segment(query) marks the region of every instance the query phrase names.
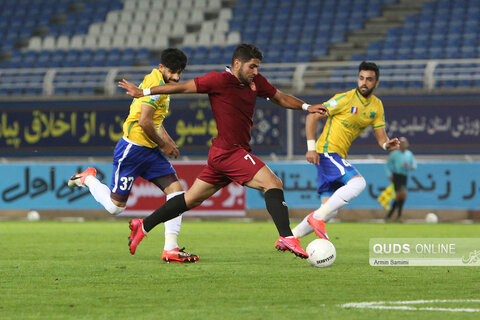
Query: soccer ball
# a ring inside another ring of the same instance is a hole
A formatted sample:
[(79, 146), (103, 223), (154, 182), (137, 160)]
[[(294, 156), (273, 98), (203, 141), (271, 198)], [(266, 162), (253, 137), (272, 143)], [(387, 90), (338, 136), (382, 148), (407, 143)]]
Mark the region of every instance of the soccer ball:
[(426, 216), (425, 220), (427, 223), (434, 224), (438, 223), (438, 216), (434, 213), (428, 213)]
[(36, 221), (40, 220), (40, 215), (38, 211), (32, 210), (33, 211), (29, 211), (27, 215), (27, 220), (30, 221)]
[(309, 264), (315, 267), (327, 267), (333, 264), (336, 258), (336, 250), (334, 246), (330, 241), (323, 239), (316, 239), (311, 242), (307, 245), (306, 251), (310, 257), (306, 260), (310, 263)]

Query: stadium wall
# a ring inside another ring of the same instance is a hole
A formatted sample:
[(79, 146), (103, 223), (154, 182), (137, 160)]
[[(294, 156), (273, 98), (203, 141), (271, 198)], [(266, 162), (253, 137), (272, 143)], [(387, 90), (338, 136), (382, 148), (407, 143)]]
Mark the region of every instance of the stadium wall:
[[(128, 114), (128, 106), (131, 100), (121, 99), (91, 100), (47, 100), (37, 101), (32, 98), (20, 101), (0, 101), (0, 157), (75, 156), (111, 156), (114, 145), (122, 135), (122, 123)], [(406, 95), (400, 96), (390, 95), (381, 97), (384, 103), (387, 123), (387, 132), (389, 136), (406, 136), (411, 142), (413, 152), (418, 155), (452, 154), (457, 155), (465, 154), (480, 155), (480, 121), (479, 94), (451, 94), (449, 95)], [(306, 149), (304, 124), (306, 115), (302, 112), (284, 109), (264, 100), (258, 100), (252, 134), (252, 145), (257, 155), (268, 155), (272, 154), (289, 157), (303, 155)], [(172, 99), (171, 113), (163, 125), (180, 147), (183, 156), (205, 156), (213, 138), (217, 133), (215, 123), (206, 96), (195, 96), (188, 98), (183, 97)], [(377, 145), (371, 128), (367, 128), (355, 142), (350, 151), (350, 155), (385, 154)], [(325, 96), (303, 96), (302, 99), (311, 103), (324, 102), (331, 97)]]
[[(122, 122), (128, 114), (129, 99), (69, 99), (41, 100), (25, 97), (17, 101), (0, 101), (0, 170), (3, 178), (0, 182), (0, 217), (24, 217), (28, 210), (42, 210), (42, 215), (53, 218), (64, 215), (92, 218), (105, 218), (105, 213), (85, 190), (71, 191), (65, 187), (66, 180), (72, 173), (94, 164), (109, 185), (111, 165), (108, 161), (100, 163), (89, 160), (71, 161), (72, 157), (83, 159), (110, 159), (115, 144), (122, 134)], [(381, 96), (386, 111), (387, 131), (390, 136), (407, 136), (412, 144), (412, 150), (417, 156), (431, 155), (432, 162), (421, 162), (410, 183), (410, 197), (406, 205), (405, 217), (420, 217), (430, 210), (444, 211), (440, 218), (444, 220), (478, 219), (479, 197), (478, 162), (438, 162), (447, 155), (480, 155), (480, 111), (478, 104), (480, 94), (391, 95)], [(255, 154), (266, 156), (274, 155), (287, 158), (303, 156), (305, 151), (304, 112), (281, 109), (267, 101), (258, 100), (252, 135), (252, 144)], [(217, 133), (207, 97), (194, 95), (174, 97), (171, 106), (172, 113), (164, 125), (180, 147), (183, 156), (205, 158), (212, 139)], [(314, 191), (314, 168), (305, 164), (290, 162), (271, 162), (271, 166), (284, 180), (291, 216), (300, 218), (319, 203)], [(233, 187), (206, 203), (211, 207), (193, 215), (214, 218), (218, 216), (268, 218), (263, 207), (263, 200), (257, 191), (242, 192)], [(384, 213), (373, 197), (388, 183), (381, 162), (355, 164), (370, 183), (364, 193), (341, 212), (342, 219), (362, 219), (383, 217)], [(383, 159), (386, 153), (377, 146), (372, 130), (367, 129), (354, 143), (349, 155), (381, 155)], [(301, 96), (303, 100), (313, 103), (327, 101), (331, 96)], [(139, 206), (129, 213), (141, 215), (151, 209)], [(223, 206), (222, 201), (228, 200), (241, 207), (233, 209)], [(294, 175), (302, 173), (311, 180), (296, 180)], [(141, 187), (151, 193), (147, 183), (140, 181)], [(216, 215), (205, 213), (213, 209), (217, 211)], [(163, 203), (161, 198), (155, 200), (153, 204)], [(137, 203), (151, 203), (147, 198)], [(182, 168), (179, 173), (188, 169)]]
[[(0, 218), (23, 217), (26, 212), (33, 210), (48, 212), (49, 217), (78, 216), (89, 218), (109, 218), (108, 214), (102, 210), (102, 206), (94, 200), (86, 188), (68, 189), (67, 182), (72, 173), (82, 171), (93, 163), (55, 162), (48, 163), (26, 162), (2, 164), (0, 174), (3, 178), (1, 185)], [(476, 213), (480, 205), (480, 190), (479, 186), (480, 162), (429, 161), (419, 163), (417, 170), (411, 174), (408, 185), (409, 198), (405, 205), (406, 217), (420, 219), (428, 212), (444, 211), (443, 220), (477, 219)], [(200, 207), (187, 213), (186, 217), (268, 218), (262, 193), (252, 189), (246, 189), (233, 183), (217, 193)], [(316, 191), (316, 170), (313, 165), (298, 161), (296, 162), (269, 162), (269, 166), (283, 181), (286, 202), (292, 211), (292, 218), (301, 217), (320, 205), (320, 199)], [(351, 161), (357, 170), (363, 174), (367, 181), (367, 187), (362, 194), (345, 207), (340, 217), (346, 220), (369, 220), (383, 217), (386, 213), (377, 201), (377, 197), (390, 183), (385, 174), (384, 162)], [(163, 193), (153, 185), (139, 178), (133, 186), (131, 195), (127, 204), (128, 209), (121, 216), (144, 216), (149, 214), (166, 201)], [(181, 182), (187, 190), (193, 183), (196, 176), (205, 163), (199, 162), (173, 162)], [(98, 173), (98, 178), (109, 186), (112, 175), (110, 162), (94, 163)]]

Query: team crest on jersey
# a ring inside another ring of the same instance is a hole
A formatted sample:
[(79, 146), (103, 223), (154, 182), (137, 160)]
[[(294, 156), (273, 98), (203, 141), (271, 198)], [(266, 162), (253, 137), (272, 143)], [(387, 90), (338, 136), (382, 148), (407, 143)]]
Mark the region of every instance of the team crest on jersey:
[(250, 85), (250, 87), (252, 91), (256, 91), (256, 86), (254, 82), (251, 82)]
[(330, 99), (332, 100), (328, 101), (328, 104), (331, 105), (329, 106), (333, 108), (338, 105), (337, 101), (334, 99)]
[(351, 110), (352, 115), (353, 114), (357, 114), (358, 110), (358, 108), (356, 107), (352, 107)]

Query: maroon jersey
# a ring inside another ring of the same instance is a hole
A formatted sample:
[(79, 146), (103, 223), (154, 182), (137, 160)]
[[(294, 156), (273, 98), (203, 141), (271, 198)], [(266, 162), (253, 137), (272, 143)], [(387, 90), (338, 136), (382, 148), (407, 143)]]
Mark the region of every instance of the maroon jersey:
[(253, 122), (254, 110), (257, 96), (264, 98), (272, 98), (275, 94), (277, 89), (269, 83), (267, 79), (258, 73), (250, 85), (244, 85), (228, 70), (224, 72), (211, 72), (203, 76), (194, 79), (198, 93), (208, 93), (214, 117), (217, 124), (218, 134), (212, 143), (215, 146), (224, 149), (231, 149), (241, 147), (250, 152), (251, 129)]

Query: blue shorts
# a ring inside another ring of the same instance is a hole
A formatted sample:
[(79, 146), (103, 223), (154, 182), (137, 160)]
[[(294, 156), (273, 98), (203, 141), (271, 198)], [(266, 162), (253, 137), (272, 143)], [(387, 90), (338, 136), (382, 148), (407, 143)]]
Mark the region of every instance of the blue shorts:
[(113, 193), (125, 195), (130, 193), (134, 182), (139, 176), (148, 180), (176, 173), (170, 162), (158, 148), (150, 148), (133, 144), (122, 138), (117, 144), (113, 156), (113, 168), (112, 179), (110, 189)]
[(346, 184), (351, 178), (357, 175), (361, 175), (358, 172), (351, 164), (336, 153), (319, 153), (320, 159), (320, 165), (316, 165), (317, 169), (317, 192), (325, 196), (329, 196), (339, 188)]

